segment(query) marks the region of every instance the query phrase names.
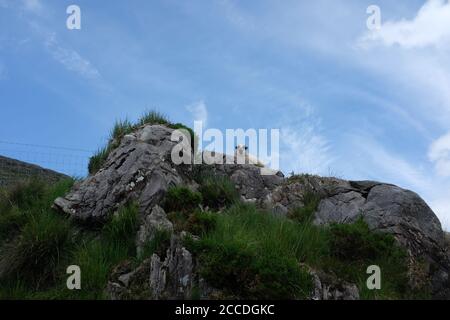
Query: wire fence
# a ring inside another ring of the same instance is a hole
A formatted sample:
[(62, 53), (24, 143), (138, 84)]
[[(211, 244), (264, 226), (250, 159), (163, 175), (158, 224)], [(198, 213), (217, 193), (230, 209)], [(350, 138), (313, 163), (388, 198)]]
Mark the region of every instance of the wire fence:
[(4, 141), (0, 141), (0, 185), (7, 185), (21, 179), (27, 178), (33, 175), (39, 175), (51, 178), (56, 176), (52, 171), (74, 177), (86, 177), (89, 159), (93, 152), (88, 150), (76, 149), (60, 147), (39, 145), (28, 144)]

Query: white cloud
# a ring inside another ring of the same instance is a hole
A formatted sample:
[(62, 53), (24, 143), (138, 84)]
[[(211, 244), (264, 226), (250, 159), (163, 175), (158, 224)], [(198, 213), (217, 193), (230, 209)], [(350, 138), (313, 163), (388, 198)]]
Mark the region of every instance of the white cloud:
[(46, 42), (46, 47), (51, 53), (54, 59), (63, 65), (67, 70), (75, 72), (86, 78), (94, 79), (99, 77), (100, 75), (99, 71), (87, 60), (82, 57), (77, 51), (65, 48), (59, 45), (55, 38), (51, 36)]
[(435, 164), (435, 168), (437, 172), (440, 176), (446, 177), (450, 177), (450, 132), (446, 133), (448, 134), (442, 136), (436, 140), (432, 143), (429, 149), (428, 156), (430, 160)]
[(429, 205), (434, 211), (438, 216), (442, 225), (443, 229), (447, 231), (448, 232), (450, 232), (450, 200), (447, 193), (447, 195), (439, 197), (434, 200), (430, 201)]
[(25, 10), (35, 13), (39, 13), (43, 10), (43, 6), (40, 0), (23, 0), (23, 6)]
[(450, 43), (450, 3), (446, 0), (428, 0), (420, 9), (414, 19), (410, 20), (403, 19), (398, 21), (390, 21), (383, 23), (380, 29), (369, 32), (361, 39), (364, 44), (373, 41), (389, 46), (397, 44), (405, 48), (421, 48), (430, 46), (434, 46), (438, 47), (442, 45)]
[(100, 77), (100, 73), (88, 60), (84, 58), (75, 50), (66, 48), (61, 45), (56, 38), (56, 33), (46, 32), (41, 28), (41, 26), (34, 22), (29, 25), (31, 25), (32, 29), (44, 38), (44, 43), (45, 47), (54, 59), (61, 64), (68, 70), (76, 73), (85, 78), (90, 79), (95, 79)]
[(185, 107), (190, 112), (192, 116), (194, 121), (201, 121), (203, 122), (203, 126), (207, 126), (208, 117), (208, 113), (206, 105), (203, 101), (199, 101)]
[(315, 114), (314, 107), (305, 101), (301, 101), (296, 108), (292, 108), (286, 107), (282, 117), (277, 127), (280, 127), (280, 145), (279, 156), (281, 169), (286, 172), (319, 174), (326, 175), (330, 173), (330, 168), (334, 161), (334, 157), (331, 154), (329, 141), (322, 133), (320, 119)]
[[(366, 175), (373, 177), (375, 172), (377, 179), (385, 180), (382, 182), (390, 182), (398, 184), (403, 187), (407, 186), (418, 192), (431, 189), (432, 184), (429, 176), (425, 175), (422, 171), (401, 156), (389, 150), (369, 136), (360, 135), (353, 137), (352, 146), (353, 152), (360, 153), (359, 165), (364, 167), (367, 170)], [(355, 165), (356, 163), (350, 164)]]
[(329, 172), (332, 159), (329, 154), (329, 145), (327, 140), (321, 135), (317, 133), (315, 127), (305, 123), (296, 128), (290, 127), (285, 127), (280, 130), (280, 160), (282, 168), (290, 172), (301, 173), (326, 174)]

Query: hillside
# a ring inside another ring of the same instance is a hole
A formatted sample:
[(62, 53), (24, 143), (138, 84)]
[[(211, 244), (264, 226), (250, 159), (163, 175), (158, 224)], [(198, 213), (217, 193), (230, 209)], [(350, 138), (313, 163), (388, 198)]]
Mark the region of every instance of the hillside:
[[(176, 165), (171, 161), (171, 152), (175, 144), (170, 138), (175, 126), (157, 114), (150, 114), (137, 124), (118, 123), (113, 131), (109, 144), (91, 160), (89, 177), (74, 184), (69, 180), (48, 186), (33, 186), (32, 190), (41, 190), (39, 197), (31, 197), (29, 188), (5, 195), (0, 204), (2, 215), (0, 219), (0, 298), (79, 299), (385, 299), (450, 299), (450, 265), (448, 252), (440, 222), (425, 202), (415, 193), (390, 184), (371, 181), (354, 181), (302, 174), (285, 177), (280, 171), (273, 175), (261, 175), (259, 167), (250, 164)], [(65, 268), (75, 263), (82, 271), (82, 290), (68, 290), (65, 286), (66, 277)], [(368, 266), (378, 265), (383, 275), (380, 289), (370, 290), (366, 284)]]
[(36, 165), (5, 157), (0, 155), (0, 187), (5, 186), (12, 185), (20, 181), (27, 179), (31, 177), (38, 177), (46, 181), (51, 182), (55, 182), (62, 178), (67, 178), (67, 176), (57, 172), (47, 169), (41, 167)]

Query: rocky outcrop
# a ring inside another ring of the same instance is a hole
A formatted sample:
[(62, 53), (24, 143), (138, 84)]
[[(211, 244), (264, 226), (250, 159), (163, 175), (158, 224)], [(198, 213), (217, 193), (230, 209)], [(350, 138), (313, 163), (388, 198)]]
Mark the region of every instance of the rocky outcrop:
[(322, 199), (319, 204), (313, 220), (315, 224), (343, 223), (351, 223), (362, 217), (368, 224), (371, 229), (392, 234), (402, 246), (406, 248), (410, 257), (410, 268), (415, 269), (420, 263), (431, 278), (432, 288), (435, 297), (450, 297), (450, 264), (444, 243), (444, 235), (439, 220), (426, 203), (415, 193), (390, 184), (368, 181), (349, 181), (333, 178), (326, 178), (314, 176), (303, 176), (289, 180), (283, 185), (275, 189), (269, 196), (265, 204), (274, 207), (280, 204), (290, 209), (303, 206), (303, 197), (306, 192), (314, 192), (320, 195)]
[[(176, 143), (170, 139), (173, 129), (160, 125), (146, 125), (123, 137), (115, 150), (110, 153), (102, 169), (77, 184), (69, 194), (55, 200), (54, 206), (79, 221), (90, 224), (101, 224), (122, 205), (133, 199), (139, 204), (141, 223), (136, 242), (138, 252), (142, 251), (143, 245), (151, 239), (157, 230), (165, 230), (173, 233), (174, 228), (161, 207), (164, 196), (169, 187), (182, 184), (197, 189), (196, 176), (206, 171), (218, 175), (228, 176), (234, 183), (243, 201), (252, 202), (271, 211), (274, 215), (285, 216), (292, 210), (305, 205), (307, 195), (313, 193), (321, 198), (313, 218), (316, 225), (335, 223), (352, 223), (361, 216), (372, 229), (392, 234), (409, 253), (412, 280), (417, 265), (424, 265), (426, 276), (430, 278), (434, 296), (440, 298), (450, 298), (450, 266), (448, 250), (439, 220), (425, 202), (415, 193), (390, 184), (368, 181), (348, 181), (340, 179), (305, 175), (285, 178), (280, 171), (270, 175), (261, 175), (261, 168), (254, 165), (236, 164), (224, 155), (217, 155), (223, 159), (222, 164), (202, 165), (175, 165), (171, 160), (171, 152)], [(200, 297), (212, 297), (216, 291), (196, 275), (197, 262), (190, 252), (183, 246), (180, 234), (172, 234), (170, 246), (163, 255), (154, 254), (137, 267), (127, 265), (118, 267), (111, 277), (107, 291), (111, 298), (136, 297), (136, 291), (147, 298), (164, 299), (190, 298), (195, 290)], [(324, 299), (357, 299), (359, 295), (353, 284), (345, 283), (316, 271), (311, 273), (316, 287), (311, 298)]]
[(191, 299), (195, 296), (198, 298), (210, 298), (219, 291), (212, 288), (202, 279), (196, 274), (195, 269), (197, 263), (191, 253), (183, 246), (182, 239), (187, 235), (183, 233), (180, 235), (172, 235), (170, 246), (167, 250), (163, 258), (154, 253), (150, 258), (143, 261), (137, 268), (133, 269), (131, 263), (120, 265), (115, 269), (105, 291), (112, 300), (123, 299)]
[(360, 300), (359, 291), (356, 285), (351, 283), (346, 282), (336, 278), (329, 274), (317, 271), (312, 271), (311, 269), (310, 274), (312, 275), (314, 288), (312, 294), (311, 299), (316, 300)]
[(223, 159), (223, 164), (209, 165), (175, 165), (171, 160), (171, 151), (177, 143), (171, 140), (172, 129), (159, 125), (147, 125), (134, 132), (123, 137), (118, 147), (109, 155), (104, 167), (95, 174), (76, 184), (71, 192), (63, 198), (57, 198), (53, 206), (74, 218), (89, 223), (100, 223), (105, 221), (117, 208), (131, 200), (136, 200), (139, 204), (142, 212), (149, 212), (154, 205), (160, 203), (169, 187), (181, 184), (196, 186), (193, 176), (197, 170), (205, 170), (230, 177), (244, 200), (257, 202), (265, 198), (274, 188), (283, 182), (283, 173), (277, 172), (273, 175), (261, 175), (261, 168), (248, 164), (236, 164), (224, 155), (220, 155)]
[(135, 133), (124, 136), (118, 147), (109, 155), (104, 167), (95, 174), (76, 184), (71, 192), (63, 198), (59, 198), (54, 202), (55, 207), (65, 212), (75, 219), (90, 223), (102, 223), (119, 207), (130, 200), (137, 200), (142, 213), (149, 212), (154, 205), (159, 203), (170, 186), (177, 185), (183, 183), (189, 183), (189, 179), (183, 173), (183, 166), (176, 166), (171, 161), (171, 152), (176, 143), (170, 140), (173, 129), (158, 125), (140, 127)]

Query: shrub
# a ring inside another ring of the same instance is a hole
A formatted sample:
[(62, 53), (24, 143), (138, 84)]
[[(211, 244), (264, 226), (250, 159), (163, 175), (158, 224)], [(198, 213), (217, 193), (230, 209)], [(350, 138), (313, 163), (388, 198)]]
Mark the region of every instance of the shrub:
[(341, 260), (348, 260), (352, 261), (359, 260), (368, 260), (387, 255), (395, 248), (395, 240), (392, 235), (372, 232), (366, 222), (361, 217), (358, 220), (351, 224), (332, 224), (330, 230), (330, 244), (333, 256)]
[[(332, 224), (329, 229), (330, 255), (323, 259), (323, 268), (333, 272), (343, 279), (357, 284), (360, 290), (361, 296), (366, 299), (379, 298), (401, 299), (406, 297), (413, 298), (416, 296), (423, 296), (423, 292), (414, 292), (408, 285), (408, 268), (406, 251), (397, 245), (393, 236), (389, 234), (371, 231), (368, 225), (361, 218), (351, 224)], [(369, 265), (377, 265), (381, 268), (383, 280), (381, 290), (368, 290), (366, 284), (367, 275), (366, 270)]]
[(229, 206), (233, 204), (239, 200), (239, 195), (234, 185), (231, 181), (227, 176), (215, 175), (217, 176), (212, 176), (202, 177), (200, 185), (199, 190), (203, 197), (203, 203), (210, 208), (215, 209), (220, 209)]
[(164, 207), (167, 212), (176, 211), (186, 212), (187, 211), (191, 211), (197, 208), (202, 202), (202, 196), (199, 192), (193, 191), (187, 187), (183, 186), (175, 186), (177, 187), (172, 187), (167, 191), (166, 196), (164, 202)]

